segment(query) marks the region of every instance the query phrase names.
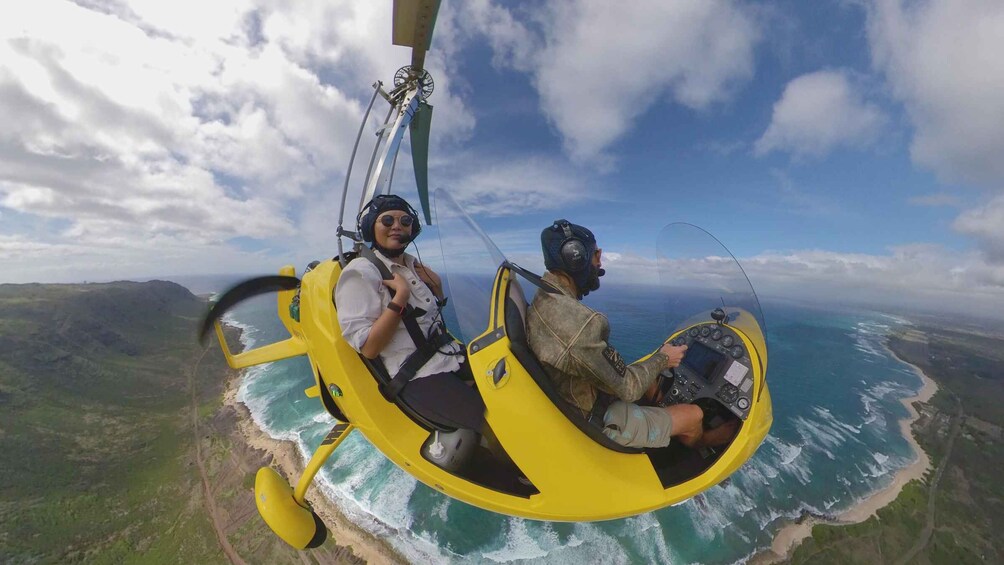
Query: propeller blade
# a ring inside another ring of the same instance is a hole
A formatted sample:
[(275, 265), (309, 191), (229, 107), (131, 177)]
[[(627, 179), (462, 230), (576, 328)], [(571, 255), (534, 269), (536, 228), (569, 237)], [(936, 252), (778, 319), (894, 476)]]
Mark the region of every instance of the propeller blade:
[(287, 290), (296, 289), (300, 283), (300, 279), (292, 276), (274, 275), (269, 275), (246, 280), (234, 286), (221, 295), (203, 319), (199, 332), (199, 340), (204, 343), (207, 335), (216, 321), (222, 317), (230, 308), (247, 299), (258, 295)]
[(424, 66), (425, 54), (431, 45), (432, 35), (439, 9), (441, 0), (394, 0), (393, 27), (393, 45), (413, 47), (411, 67), (416, 76), (421, 76)]
[(433, 106), (422, 101), (410, 125), (411, 149), (417, 189), (427, 225), (432, 225), (429, 199), (428, 176), (428, 163), (429, 143)]

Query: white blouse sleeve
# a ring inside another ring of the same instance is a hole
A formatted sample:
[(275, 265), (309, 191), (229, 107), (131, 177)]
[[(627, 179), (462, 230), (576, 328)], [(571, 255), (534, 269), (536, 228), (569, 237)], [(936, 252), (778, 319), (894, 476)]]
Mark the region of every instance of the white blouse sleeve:
[(360, 351), (367, 341), (371, 328), (384, 309), (382, 298), (384, 291), (379, 274), (373, 269), (348, 267), (340, 276), (335, 293), (337, 316), (344, 338), (356, 351)]

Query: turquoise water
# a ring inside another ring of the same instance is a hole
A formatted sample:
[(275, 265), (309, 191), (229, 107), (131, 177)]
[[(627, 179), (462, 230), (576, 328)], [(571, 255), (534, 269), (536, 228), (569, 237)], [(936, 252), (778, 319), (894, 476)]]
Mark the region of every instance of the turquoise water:
[[(881, 345), (889, 331), (907, 322), (880, 314), (845, 313), (766, 302), (764, 306), (770, 347), (768, 381), (773, 398), (775, 420), (770, 435), (753, 458), (729, 480), (682, 504), (633, 518), (605, 522), (572, 524), (530, 521), (493, 514), (449, 498), (421, 484), (389, 462), (359, 434), (351, 434), (320, 473), (320, 487), (352, 520), (384, 539), (415, 563), (517, 563), (539, 560), (554, 563), (739, 563), (769, 544), (782, 523), (805, 512), (832, 516), (891, 482), (894, 472), (917, 458), (896, 422), (908, 415), (899, 399), (915, 394), (922, 384), (911, 368), (893, 358)], [(307, 457), (333, 423), (316, 400), (306, 398), (302, 391), (314, 382), (305, 358), (248, 369), (238, 397), (248, 405), (256, 422), (273, 437), (295, 441)], [(635, 288), (629, 293), (606, 287), (586, 302), (609, 315), (613, 331), (611, 342), (630, 359), (654, 348), (665, 331), (651, 318), (652, 299)], [(248, 302), (229, 315), (230, 322), (243, 328), (246, 346), (262, 345), (280, 337), (282, 329), (275, 314), (274, 298)]]

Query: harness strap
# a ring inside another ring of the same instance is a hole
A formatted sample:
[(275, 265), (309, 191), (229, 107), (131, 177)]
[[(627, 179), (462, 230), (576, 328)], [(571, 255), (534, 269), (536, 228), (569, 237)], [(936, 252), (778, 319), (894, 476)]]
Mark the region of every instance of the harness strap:
[[(453, 341), (453, 337), (441, 328), (431, 338), (427, 338), (423, 333), (417, 319), (426, 314), (426, 310), (407, 304), (402, 319), (406, 329), (416, 348), (414, 352), (405, 360), (401, 367), (388, 383), (379, 385), (384, 398), (393, 403), (405, 386), (417, 373), (436, 353), (442, 346)], [(365, 246), (359, 246), (359, 255), (372, 263), (378, 270), (383, 280), (391, 280), (393, 276), (384, 262), (380, 260), (370, 248)], [(393, 289), (387, 288), (393, 298), (396, 293)]]
[(587, 418), (589, 422), (597, 426), (601, 429), (605, 427), (604, 417), (606, 412), (614, 401), (615, 397), (601, 390), (597, 390), (597, 398)]
[(504, 262), (509, 268), (517, 273), (531, 283), (547, 293), (552, 294), (561, 294), (561, 291), (545, 280), (540, 276), (516, 264), (509, 261)]
[(403, 389), (414, 377), (421, 368), (436, 354), (440, 347), (452, 342), (453, 338), (446, 332), (438, 332), (421, 347), (415, 350), (405, 361), (389, 383), (380, 386), (380, 391), (387, 400), (393, 402), (400, 394)]
[[(406, 329), (418, 349), (427, 342), (426, 338), (417, 322), (417, 318), (427, 313), (424, 309), (413, 307), (410, 303), (405, 305), (405, 311), (402, 316)], [(384, 262), (380, 260), (370, 248), (361, 245), (360, 250), (360, 255), (371, 262), (378, 270), (383, 280), (392, 280), (393, 276)], [(388, 290), (392, 298), (396, 295), (396, 291), (388, 287)]]

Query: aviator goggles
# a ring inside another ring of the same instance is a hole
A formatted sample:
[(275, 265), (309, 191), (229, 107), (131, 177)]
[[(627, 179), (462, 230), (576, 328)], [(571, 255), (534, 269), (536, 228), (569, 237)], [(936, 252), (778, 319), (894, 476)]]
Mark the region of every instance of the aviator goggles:
[[(394, 225), (395, 221), (395, 217), (391, 215), (383, 215), (379, 220), (382, 225), (386, 227), (390, 227)], [(399, 220), (402, 227), (410, 227), (413, 223), (414, 220), (412, 216), (408, 214), (401, 216)]]

